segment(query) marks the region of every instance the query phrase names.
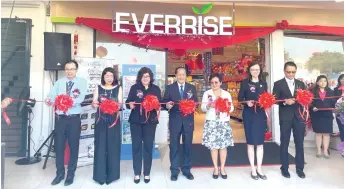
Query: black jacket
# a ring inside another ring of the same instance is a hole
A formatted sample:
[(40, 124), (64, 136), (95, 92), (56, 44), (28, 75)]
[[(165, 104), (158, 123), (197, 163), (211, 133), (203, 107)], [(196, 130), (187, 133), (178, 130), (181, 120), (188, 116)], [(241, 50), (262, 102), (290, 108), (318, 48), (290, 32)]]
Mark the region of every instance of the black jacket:
[[(139, 84), (134, 84), (130, 89), (128, 97), (126, 101), (126, 103), (133, 102), (138, 103), (142, 103), (146, 95), (152, 95), (156, 96), (159, 100), (160, 103), (161, 101), (161, 91), (159, 87), (157, 85), (151, 84), (148, 89), (144, 89), (146, 88), (141, 83)], [(148, 121), (146, 117), (145, 111), (139, 104), (135, 104), (135, 108), (131, 110), (131, 112), (129, 118), (129, 123), (134, 124), (157, 124), (159, 123), (157, 117), (157, 112), (158, 111), (154, 110), (149, 113)], [(131, 109), (130, 108), (129, 104), (126, 104), (126, 108)]]
[[(163, 101), (166, 103), (171, 101), (175, 103), (173, 107), (169, 110), (169, 128), (170, 132), (179, 133), (183, 130), (185, 131), (183, 132), (192, 132), (194, 129), (194, 116), (193, 114), (185, 116), (182, 115), (179, 109), (179, 105), (177, 104), (181, 100), (181, 96), (179, 92), (179, 87), (177, 82), (167, 86), (164, 96)], [(184, 99), (192, 100), (196, 102), (197, 103), (198, 101), (197, 97), (196, 88), (195, 86), (188, 83), (185, 83), (185, 87), (183, 97), (184, 95)]]
[[(301, 81), (296, 79), (294, 81), (295, 89), (293, 94), (292, 95), (290, 91), (287, 82), (285, 78), (279, 80), (274, 83), (273, 92), (277, 100), (281, 100), (293, 98), (296, 98), (296, 93), (298, 89), (302, 89), (305, 90), (306, 88), (305, 84)], [(279, 117), (280, 121), (291, 121), (295, 117), (300, 120), (302, 121), (302, 120), (299, 114), (298, 108), (301, 108), (299, 104), (296, 102), (295, 104), (291, 105), (284, 105), (284, 102), (279, 102)]]
[[(335, 88), (334, 88), (333, 92), (334, 90), (334, 96), (341, 96), (342, 94), (342, 90), (338, 88), (340, 87), (338, 86)], [(340, 98), (336, 98), (337, 100)]]
[[(325, 98), (323, 102), (320, 98), (319, 92), (314, 92), (316, 93), (313, 93), (315, 98), (312, 103), (312, 107), (311, 105), (312, 110), (309, 111), (313, 111), (313, 107), (320, 108), (334, 108), (337, 100), (336, 98)], [(332, 110), (322, 110), (318, 112), (322, 114), (322, 116), (330, 117), (333, 117), (333, 113)], [(331, 89), (327, 89), (326, 92), (326, 97), (328, 97), (335, 96), (333, 91)]]

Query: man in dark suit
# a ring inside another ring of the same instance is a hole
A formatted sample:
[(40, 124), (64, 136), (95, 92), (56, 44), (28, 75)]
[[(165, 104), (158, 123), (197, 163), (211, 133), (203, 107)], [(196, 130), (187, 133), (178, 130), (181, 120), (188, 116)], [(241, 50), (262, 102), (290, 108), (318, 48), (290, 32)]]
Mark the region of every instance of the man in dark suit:
[(178, 154), (180, 143), (180, 138), (182, 134), (183, 148), (183, 153), (182, 172), (185, 177), (190, 180), (193, 180), (194, 178), (190, 171), (192, 166), (191, 163), (191, 152), (193, 136), (194, 126), (194, 115), (188, 115), (184, 117), (180, 112), (178, 103), (182, 99), (186, 99), (193, 100), (196, 102), (198, 101), (195, 86), (192, 85), (186, 82), (186, 69), (183, 67), (178, 67), (175, 71), (177, 82), (167, 86), (164, 96), (163, 101), (166, 102), (166, 107), (169, 111), (169, 122), (170, 140), (170, 144), (171, 180), (175, 182), (178, 178), (179, 171), (179, 154)]
[(295, 101), (296, 91), (299, 89), (306, 89), (305, 85), (302, 81), (295, 79), (295, 75), (297, 70), (297, 65), (293, 62), (287, 62), (284, 66), (284, 70), (285, 78), (275, 82), (273, 89), (273, 93), (276, 97), (276, 99), (282, 99), (285, 101), (279, 103), (280, 137), (280, 160), (282, 165), (281, 170), (282, 175), (287, 178), (290, 178), (290, 175), (288, 171), (289, 165), (288, 152), (288, 148), (290, 140), (291, 132), (293, 129), (293, 134), (296, 152), (295, 158), (296, 164), (296, 169), (297, 175), (301, 178), (305, 178), (305, 175), (303, 171), (304, 167), (304, 143), (305, 125), (305, 121), (300, 117), (299, 112), (300, 105)]

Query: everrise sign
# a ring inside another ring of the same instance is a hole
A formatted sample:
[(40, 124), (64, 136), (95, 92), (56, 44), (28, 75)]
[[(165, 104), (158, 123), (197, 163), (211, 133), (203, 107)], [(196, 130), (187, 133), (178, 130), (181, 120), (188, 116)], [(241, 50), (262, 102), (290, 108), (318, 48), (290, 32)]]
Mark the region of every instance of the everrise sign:
[[(141, 33), (164, 34), (171, 34), (198, 35), (232, 35), (232, 32), (227, 29), (233, 26), (227, 22), (232, 21), (232, 17), (220, 17), (218, 18), (214, 16), (184, 16), (172, 15), (150, 14), (145, 14), (140, 24), (135, 13), (116, 12), (114, 16), (115, 20), (113, 20), (113, 32), (128, 32)], [(135, 27), (135, 31), (129, 31), (128, 29), (124, 29), (121, 25), (130, 25), (129, 21), (127, 21), (130, 16), (132, 20)], [(147, 32), (147, 27), (149, 27), (149, 31)], [(126, 17), (126, 20), (122, 19)]]

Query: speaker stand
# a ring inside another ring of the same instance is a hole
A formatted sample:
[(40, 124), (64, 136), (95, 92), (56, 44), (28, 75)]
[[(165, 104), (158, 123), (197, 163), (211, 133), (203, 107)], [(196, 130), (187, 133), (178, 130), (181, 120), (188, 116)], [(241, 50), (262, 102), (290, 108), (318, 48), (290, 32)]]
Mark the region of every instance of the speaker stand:
[(33, 164), (37, 163), (41, 161), (41, 158), (39, 157), (30, 157), (31, 145), (30, 147), (31, 139), (31, 128), (32, 130), (31, 123), (31, 117), (32, 111), (31, 107), (27, 106), (26, 106), (28, 114), (28, 122), (29, 120), (27, 136), (28, 148), (27, 157), (20, 159), (15, 161), (15, 164), (20, 165), (26, 165)]

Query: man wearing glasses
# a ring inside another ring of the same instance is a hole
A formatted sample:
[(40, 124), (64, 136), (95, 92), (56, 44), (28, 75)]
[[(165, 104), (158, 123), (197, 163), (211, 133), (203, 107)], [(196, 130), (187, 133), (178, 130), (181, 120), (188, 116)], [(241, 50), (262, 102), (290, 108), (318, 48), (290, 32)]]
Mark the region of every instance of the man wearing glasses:
[(81, 104), (84, 100), (87, 89), (87, 80), (75, 76), (78, 69), (78, 64), (75, 60), (71, 60), (65, 64), (65, 69), (66, 77), (59, 79), (55, 84), (49, 94), (45, 102), (49, 107), (54, 103), (55, 97), (61, 94), (66, 94), (72, 97), (73, 101), (73, 106), (66, 113), (56, 110), (55, 121), (55, 136), (54, 141), (56, 156), (56, 166), (57, 170), (55, 179), (51, 183), (52, 185), (56, 185), (60, 183), (65, 177), (64, 156), (65, 146), (67, 141), (70, 148), (70, 159), (69, 159), (67, 175), (64, 185), (67, 186), (72, 184), (74, 179), (75, 172), (77, 165), (79, 149), (79, 143), (81, 131), (81, 123), (80, 114), (82, 110), (81, 108)]
[(288, 151), (289, 142), (290, 142), (291, 131), (293, 131), (293, 134), (296, 152), (295, 158), (296, 164), (296, 169), (297, 175), (301, 178), (305, 178), (305, 175), (303, 171), (304, 167), (304, 144), (305, 124), (305, 120), (302, 119), (299, 114), (299, 107), (302, 109), (295, 99), (296, 95), (296, 91), (299, 89), (306, 89), (305, 85), (302, 81), (295, 79), (297, 68), (296, 64), (293, 62), (286, 62), (284, 66), (284, 70), (285, 78), (275, 82), (273, 89), (273, 93), (278, 100), (285, 100), (279, 103), (280, 142), (280, 160), (282, 165), (281, 170), (282, 175), (287, 178), (290, 178), (290, 175), (288, 171), (289, 166)]

